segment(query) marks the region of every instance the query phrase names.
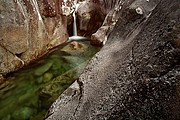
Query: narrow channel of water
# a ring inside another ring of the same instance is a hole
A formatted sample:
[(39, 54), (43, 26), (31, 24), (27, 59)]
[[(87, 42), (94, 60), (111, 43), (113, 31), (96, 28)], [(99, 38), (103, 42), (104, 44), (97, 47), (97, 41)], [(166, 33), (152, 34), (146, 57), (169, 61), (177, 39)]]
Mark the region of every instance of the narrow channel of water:
[(50, 106), (64, 90), (78, 78), (81, 73), (88, 62), (88, 61), (99, 49), (92, 46), (87, 41), (82, 43), (78, 44), (78, 47), (73, 44), (69, 44), (62, 49), (58, 49), (53, 52), (47, 56), (24, 68), (16, 72), (9, 75), (8, 80), (4, 83), (0, 85), (0, 120), (43, 120), (46, 113)]

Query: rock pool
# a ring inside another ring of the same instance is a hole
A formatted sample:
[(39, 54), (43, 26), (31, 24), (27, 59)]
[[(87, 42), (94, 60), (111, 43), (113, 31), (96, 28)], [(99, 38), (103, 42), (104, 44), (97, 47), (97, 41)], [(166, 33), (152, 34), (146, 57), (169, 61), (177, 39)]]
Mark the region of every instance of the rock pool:
[(6, 81), (2, 84), (0, 84), (0, 119), (3, 120), (43, 120), (44, 116), (51, 105), (57, 98), (72, 82), (78, 78), (81, 73), (91, 57), (100, 49), (89, 45), (89, 41), (79, 43), (79, 47), (77, 49), (72, 43), (60, 48), (57, 48), (52, 52), (48, 55), (40, 59), (34, 63), (29, 65), (14, 73), (9, 74)]

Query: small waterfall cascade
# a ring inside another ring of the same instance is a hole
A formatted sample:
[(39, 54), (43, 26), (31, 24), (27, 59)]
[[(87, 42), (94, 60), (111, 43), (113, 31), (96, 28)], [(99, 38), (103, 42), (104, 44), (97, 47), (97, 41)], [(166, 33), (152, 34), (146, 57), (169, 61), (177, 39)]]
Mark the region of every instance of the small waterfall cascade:
[(67, 44), (68, 42), (77, 41), (84, 41), (85, 40), (86, 41), (90, 39), (87, 38), (82, 36), (78, 36), (77, 33), (77, 29), (76, 16), (76, 12), (79, 6), (79, 3), (78, 5), (77, 0), (74, 1), (74, 5), (73, 18), (73, 36), (69, 37), (69, 41), (68, 39)]
[(78, 6), (77, 0), (74, 0), (74, 6), (73, 19), (73, 36), (77, 36), (77, 29), (76, 16), (76, 12), (78, 8), (79, 4)]
[(74, 11), (73, 14), (73, 36), (77, 36), (77, 30), (76, 17), (76, 13), (75, 12), (77, 11)]

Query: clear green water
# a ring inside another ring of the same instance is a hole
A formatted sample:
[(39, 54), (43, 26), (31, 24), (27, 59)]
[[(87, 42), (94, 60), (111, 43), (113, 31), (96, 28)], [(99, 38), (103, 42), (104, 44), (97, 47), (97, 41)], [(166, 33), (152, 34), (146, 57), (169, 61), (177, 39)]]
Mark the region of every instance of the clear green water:
[(70, 44), (61, 49), (56, 50), (47, 56), (24, 68), (16, 72), (9, 75), (8, 80), (4, 83), (0, 85), (0, 120), (43, 120), (44, 116), (51, 105), (57, 98), (72, 82), (78, 78), (81, 72), (82, 72), (88, 61), (99, 49), (92, 46), (87, 42), (83, 42), (81, 47), (75, 50)]

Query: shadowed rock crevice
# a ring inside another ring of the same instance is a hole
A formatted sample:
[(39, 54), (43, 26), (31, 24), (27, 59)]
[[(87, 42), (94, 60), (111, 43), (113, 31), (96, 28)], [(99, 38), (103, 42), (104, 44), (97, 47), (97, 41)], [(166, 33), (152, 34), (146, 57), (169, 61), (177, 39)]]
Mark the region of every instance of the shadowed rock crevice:
[(77, 106), (74, 111), (73, 115), (75, 118), (76, 120), (76, 112), (78, 112), (78, 108), (80, 107), (81, 103), (81, 99), (83, 95), (83, 82), (79, 81), (79, 79), (76, 80), (79, 86), (79, 93), (80, 91), (79, 96), (79, 101), (78, 99), (79, 103), (78, 102)]

